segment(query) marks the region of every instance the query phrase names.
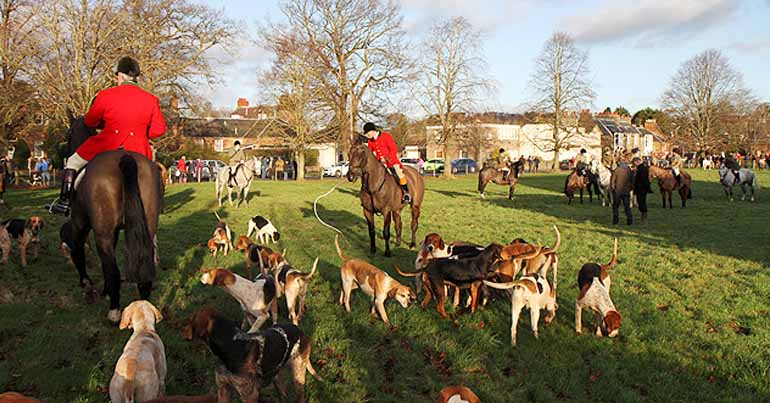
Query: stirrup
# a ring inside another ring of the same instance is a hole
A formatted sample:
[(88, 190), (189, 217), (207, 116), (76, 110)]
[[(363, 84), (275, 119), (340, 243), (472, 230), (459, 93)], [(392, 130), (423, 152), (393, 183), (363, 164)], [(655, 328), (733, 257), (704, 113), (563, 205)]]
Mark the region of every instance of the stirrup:
[(46, 206), (46, 208), (50, 214), (58, 215), (69, 216), (71, 211), (71, 207), (69, 204), (65, 204), (60, 202), (60, 198), (56, 198), (52, 203)]

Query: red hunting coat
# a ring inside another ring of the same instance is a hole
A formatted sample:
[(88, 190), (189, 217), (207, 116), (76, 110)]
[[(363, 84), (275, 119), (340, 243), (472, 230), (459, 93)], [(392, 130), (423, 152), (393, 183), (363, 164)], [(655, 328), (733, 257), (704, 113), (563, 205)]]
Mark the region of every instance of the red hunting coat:
[(159, 106), (158, 98), (150, 93), (133, 84), (125, 84), (100, 91), (85, 117), (85, 124), (90, 127), (102, 129), (100, 133), (89, 138), (77, 149), (77, 153), (86, 160), (90, 160), (99, 153), (106, 151), (116, 150), (121, 147), (125, 150), (139, 153), (152, 160), (152, 151), (150, 147), (149, 139), (156, 138), (164, 134), (167, 126)]
[(375, 157), (379, 160), (385, 159), (385, 163), (388, 168), (398, 165), (401, 166), (401, 162), (398, 158), (398, 148), (392, 136), (387, 132), (382, 131), (376, 139), (369, 139), (367, 142), (368, 148), (374, 153)]

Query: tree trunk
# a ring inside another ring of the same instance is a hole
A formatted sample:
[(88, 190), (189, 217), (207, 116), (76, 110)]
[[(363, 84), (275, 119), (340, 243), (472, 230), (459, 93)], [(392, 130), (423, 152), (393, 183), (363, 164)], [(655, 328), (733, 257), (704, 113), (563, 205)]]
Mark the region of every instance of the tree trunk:
[(453, 177), (452, 176), (451, 167), (451, 163), (448, 157), (449, 157), (448, 153), (449, 147), (447, 143), (443, 144), (444, 166), (445, 164), (443, 176), (449, 178)]
[(298, 151), (300, 152), (295, 151), (294, 156), (297, 163), (297, 169), (295, 173), (297, 182), (304, 180), (305, 157), (304, 151)]
[(553, 153), (554, 151), (554, 159), (552, 165), (552, 170), (557, 171), (558, 171), (559, 167), (559, 148), (557, 147), (555, 147)]

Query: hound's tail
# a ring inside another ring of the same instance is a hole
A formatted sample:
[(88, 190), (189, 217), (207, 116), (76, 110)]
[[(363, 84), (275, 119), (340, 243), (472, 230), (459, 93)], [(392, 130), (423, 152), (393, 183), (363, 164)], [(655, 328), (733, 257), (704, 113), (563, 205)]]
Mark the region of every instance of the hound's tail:
[(522, 280), (512, 281), (513, 282), (500, 283), (492, 282), (484, 279), (483, 283), (488, 286), (497, 289), (505, 290), (510, 289), (517, 286), (525, 286), (526, 281)]
[(218, 212), (215, 211), (214, 213), (218, 221), (222, 221), (221, 217), (219, 216)]
[(309, 281), (315, 273), (316, 272), (319, 259), (318, 257), (317, 257), (314, 262), (310, 273), (309, 273), (302, 275), (302, 277), (305, 281)]
[(606, 266), (605, 264), (605, 269), (609, 270), (616, 266), (618, 262), (618, 239), (616, 238), (615, 237), (614, 244), (613, 254), (610, 261)]
[(148, 228), (138, 182), (138, 168), (136, 160), (131, 155), (123, 155), (118, 163), (123, 179), (123, 187), (124, 191), (123, 204), (126, 236), (128, 268), (126, 272), (126, 281), (137, 283), (148, 283), (155, 280), (155, 268), (153, 239)]
[(394, 266), (396, 270), (401, 276), (408, 277), (416, 277), (420, 275), (422, 273), (420, 272), (410, 273), (404, 272), (400, 269), (398, 265), (394, 265)]
[(340, 235), (338, 233), (335, 237), (335, 245), (337, 252), (338, 256), (345, 261), (350, 260), (352, 260), (350, 258), (344, 255), (341, 249), (339, 242)]

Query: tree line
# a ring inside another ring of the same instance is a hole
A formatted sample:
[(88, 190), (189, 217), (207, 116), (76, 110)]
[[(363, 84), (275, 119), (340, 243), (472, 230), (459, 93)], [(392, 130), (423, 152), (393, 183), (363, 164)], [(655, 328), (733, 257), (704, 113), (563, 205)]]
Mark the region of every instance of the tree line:
[[(280, 20), (260, 22), (254, 42), (271, 54), (270, 65), (259, 73), (256, 84), (267, 101), (279, 105), (278, 116), (287, 128), (285, 140), (300, 164), (308, 145), (322, 141), (349, 145), (364, 120), (393, 124), (404, 133), (415, 130), (401, 112), (424, 115), (429, 122), (441, 127), (434, 141), (443, 149), (479, 138), (466, 129), (481, 112), (494, 105), (497, 82), (491, 77), (484, 54), (484, 33), (463, 17), (448, 17), (432, 23), (418, 41), (407, 35), (400, 6), (395, 0), (284, 0), (280, 5)], [(126, 53), (138, 59), (144, 71), (140, 84), (160, 96), (173, 120), (176, 103), (192, 110), (207, 103), (198, 89), (217, 80), (218, 65), (210, 51), (237, 53), (236, 44), (242, 41), (240, 23), (227, 19), (222, 12), (185, 0), (2, 0), (0, 32), (0, 115), (4, 140), (29, 125), (31, 104), (56, 124), (64, 125), (67, 108), (83, 114), (96, 93), (112, 83), (116, 61)], [(716, 50), (707, 50), (688, 60), (675, 72), (660, 99), (661, 109), (645, 109), (634, 114), (635, 123), (655, 117), (674, 143), (701, 150), (749, 148), (767, 137), (770, 106), (757, 100), (727, 58)], [(596, 96), (587, 51), (580, 48), (568, 33), (555, 32), (544, 44), (540, 55), (534, 60), (529, 82), (529, 107), (533, 121), (549, 124), (552, 135), (537, 146), (556, 155), (580, 141), (582, 119), (576, 112), (592, 108)], [(156, 147), (172, 149), (180, 145), (179, 135), (169, 135)], [(615, 111), (631, 115), (622, 106)]]

